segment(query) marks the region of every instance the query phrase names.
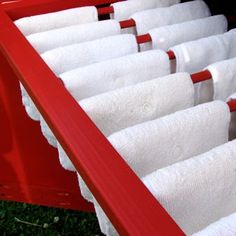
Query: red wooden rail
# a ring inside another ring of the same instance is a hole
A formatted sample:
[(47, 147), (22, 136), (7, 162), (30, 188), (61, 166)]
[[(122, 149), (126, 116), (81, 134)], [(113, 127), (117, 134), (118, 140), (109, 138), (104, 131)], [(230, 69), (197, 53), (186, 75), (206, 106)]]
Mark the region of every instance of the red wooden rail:
[(83, 0), (79, 1), (75, 0), (33, 1), (29, 0), (13, 4), (7, 4), (0, 12), (0, 47), (1, 51), (14, 71), (16, 76), (23, 84), (59, 141), (62, 145), (78, 171), (82, 176), (92, 192), (121, 235), (185, 235), (162, 207), (154, 198), (123, 160), (80, 107), (66, 90), (56, 77), (11, 21), (21, 17), (60, 10), (76, 6), (93, 5), (97, 5), (112, 2), (99, 0), (89, 1)]
[(136, 27), (136, 23), (135, 20), (131, 19), (128, 20), (120, 21), (120, 25), (123, 30), (125, 28)]
[[(53, 12), (63, 10), (70, 8), (86, 6), (90, 6), (94, 5), (99, 6), (104, 4), (108, 4), (118, 2), (122, 0), (94, 0), (90, 1), (86, 0), (65, 0), (67, 1), (59, 0), (36, 0), (38, 1), (27, 0), (26, 4), (25, 1), (18, 1), (8, 4), (4, 4), (1, 6), (2, 8), (8, 15), (12, 20), (16, 20), (23, 17), (36, 15), (40, 14)], [(102, 8), (100, 11), (103, 12)]]
[(109, 14), (114, 13), (114, 9), (113, 6), (109, 6), (109, 7), (98, 8), (98, 15), (105, 15)]
[(212, 77), (211, 73), (207, 70), (203, 71), (202, 71), (191, 75), (191, 80), (192, 78), (193, 83), (197, 83), (202, 82), (208, 80), (210, 80)]
[[(212, 79), (212, 75), (211, 75), (210, 71), (206, 70), (199, 72), (191, 75), (191, 80), (192, 78), (193, 83), (197, 83), (205, 81)], [(229, 107), (231, 112), (235, 112), (236, 110), (236, 99), (233, 99), (227, 103)]]
[(232, 99), (227, 103), (229, 107), (231, 112), (235, 112), (236, 110), (236, 99)]

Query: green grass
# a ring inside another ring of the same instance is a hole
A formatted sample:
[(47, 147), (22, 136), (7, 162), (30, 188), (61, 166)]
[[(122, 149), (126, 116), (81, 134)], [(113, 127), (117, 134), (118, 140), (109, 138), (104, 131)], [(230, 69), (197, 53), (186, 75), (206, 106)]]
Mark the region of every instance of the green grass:
[(24, 236), (30, 235), (31, 236), (65, 236), (74, 235), (85, 236), (102, 235), (99, 229), (98, 223), (95, 214), (76, 211), (67, 210), (51, 208), (37, 206), (20, 203), (8, 202), (0, 201), (0, 235), (3, 236), (13, 235)]

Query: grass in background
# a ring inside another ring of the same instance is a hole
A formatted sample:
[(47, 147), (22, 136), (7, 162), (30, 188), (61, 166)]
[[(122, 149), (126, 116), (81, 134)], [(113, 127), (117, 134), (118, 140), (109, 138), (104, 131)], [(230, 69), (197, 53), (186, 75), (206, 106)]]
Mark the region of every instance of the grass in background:
[(43, 207), (38, 206), (30, 205), (23, 203), (8, 202), (0, 201), (0, 232), (1, 236), (15, 235), (22, 236), (28, 236), (26, 235), (35, 236), (71, 236), (75, 235), (82, 236), (89, 236), (102, 235), (99, 229), (98, 223), (95, 214), (91, 213), (87, 213), (76, 211)]

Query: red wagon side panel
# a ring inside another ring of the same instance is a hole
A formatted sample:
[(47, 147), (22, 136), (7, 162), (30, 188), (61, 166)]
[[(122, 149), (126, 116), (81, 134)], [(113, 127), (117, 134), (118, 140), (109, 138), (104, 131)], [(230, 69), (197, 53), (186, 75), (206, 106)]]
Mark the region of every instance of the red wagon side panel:
[(40, 131), (39, 124), (27, 117), (23, 106), (21, 102), (21, 98), (19, 84), (15, 75), (1, 53), (0, 58), (0, 116), (1, 118), (0, 127), (0, 189), (1, 199), (10, 200), (15, 200), (23, 202), (34, 203), (42, 205), (84, 210), (93, 210), (92, 206), (81, 197), (76, 177), (73, 173), (63, 170), (59, 164), (57, 150), (51, 147), (45, 140)]

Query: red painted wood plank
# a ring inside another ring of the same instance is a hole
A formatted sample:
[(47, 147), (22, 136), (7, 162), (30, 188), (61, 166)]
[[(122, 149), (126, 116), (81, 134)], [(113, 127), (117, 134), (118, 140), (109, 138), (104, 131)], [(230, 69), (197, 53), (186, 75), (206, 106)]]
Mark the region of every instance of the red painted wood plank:
[(99, 8), (98, 11), (99, 16), (100, 15), (104, 15), (114, 13), (114, 9), (113, 6), (109, 6), (107, 7)]
[(133, 19), (130, 19), (126, 20), (120, 21), (120, 25), (123, 30), (125, 28), (136, 27), (136, 23)]
[(236, 99), (231, 99), (228, 103), (229, 107), (231, 112), (236, 112)]
[(197, 73), (195, 73), (191, 75), (191, 80), (192, 78), (193, 83), (197, 83), (212, 79), (212, 76), (210, 72), (211, 71), (205, 70)]
[(34, 15), (41, 14), (58, 11), (67, 9), (69, 8), (85, 6), (91, 6), (95, 5), (98, 6), (100, 5), (112, 3), (120, 1), (121, 0), (90, 0), (92, 1), (84, 0), (36, 0), (38, 1), (32, 0), (28, 0), (26, 1), (21, 1), (10, 4), (3, 4), (2, 6), (4, 10), (12, 20), (15, 20), (26, 16), (30, 16)]

